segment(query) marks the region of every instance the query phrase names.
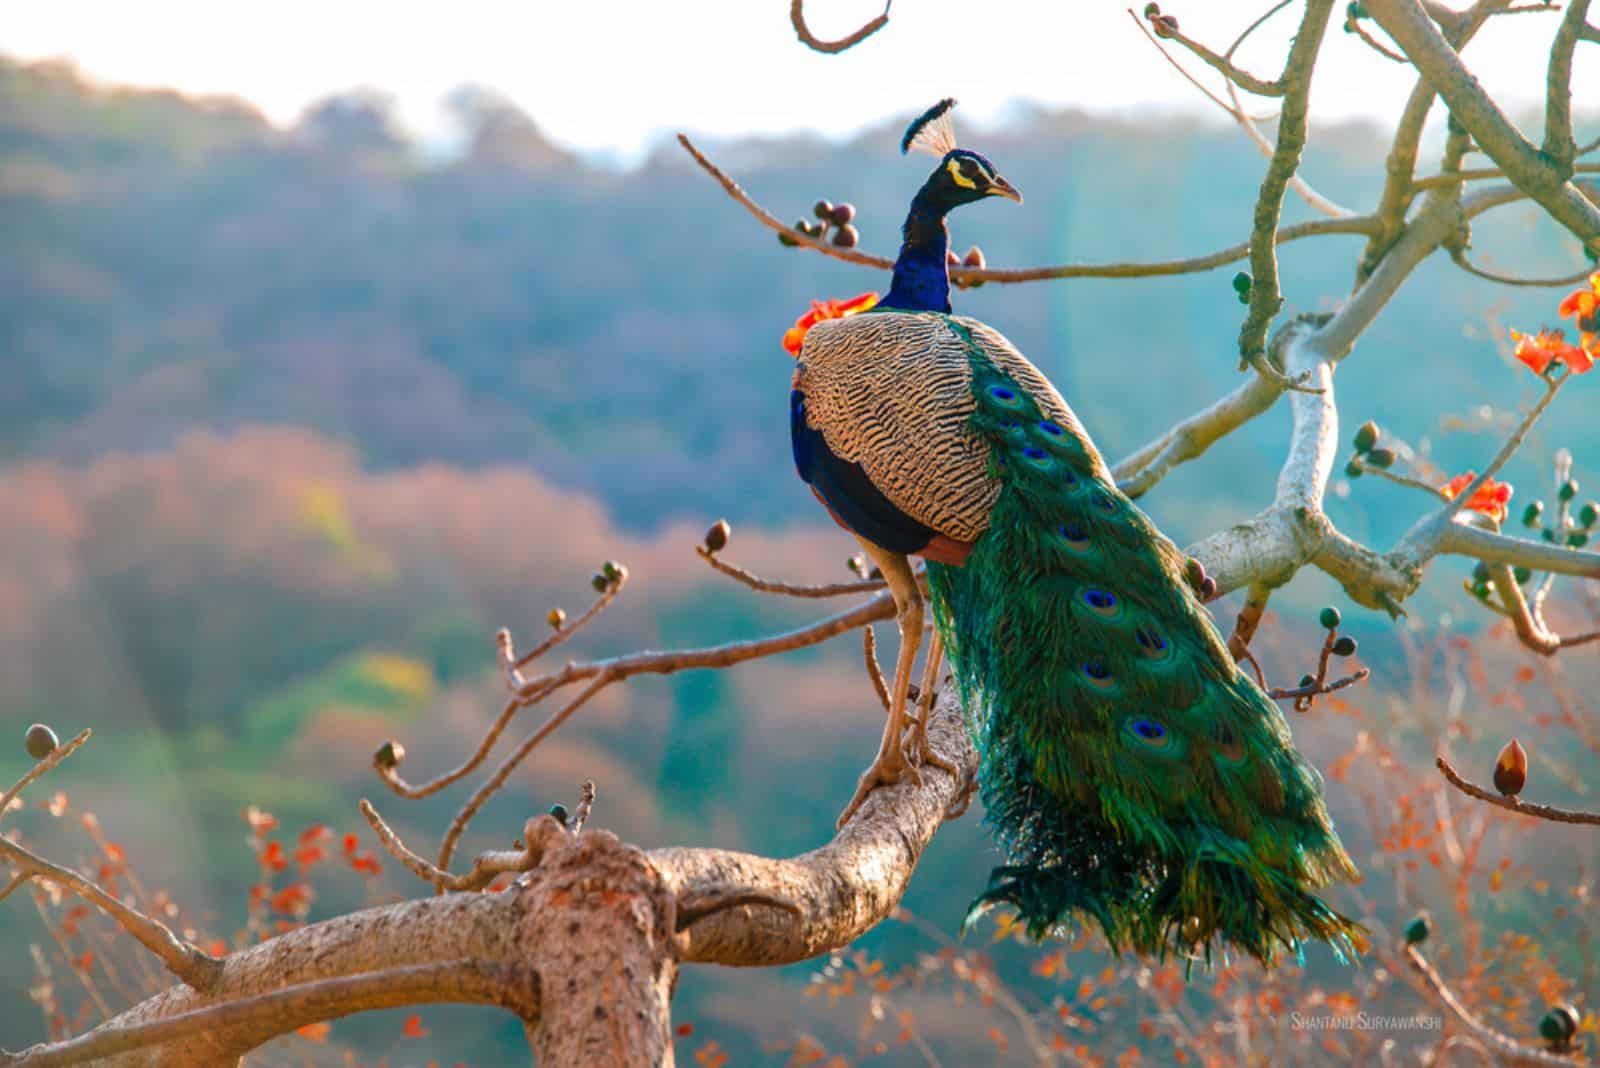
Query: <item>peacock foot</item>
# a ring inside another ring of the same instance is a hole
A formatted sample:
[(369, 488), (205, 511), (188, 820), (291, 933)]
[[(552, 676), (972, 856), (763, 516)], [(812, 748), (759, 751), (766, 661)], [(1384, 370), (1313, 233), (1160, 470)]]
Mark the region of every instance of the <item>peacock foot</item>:
[(853, 816), (870, 793), (879, 787), (896, 785), (908, 777), (917, 785), (921, 785), (920, 771), (906, 761), (897, 739), (893, 744), (883, 747), (872, 764), (861, 776), (855, 794), (836, 822), (836, 828), (842, 828)]

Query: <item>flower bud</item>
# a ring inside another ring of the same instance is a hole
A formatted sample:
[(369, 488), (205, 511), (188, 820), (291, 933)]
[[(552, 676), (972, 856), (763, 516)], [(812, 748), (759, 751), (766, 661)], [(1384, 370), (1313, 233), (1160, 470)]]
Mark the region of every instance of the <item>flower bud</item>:
[(1160, 15), (1154, 21), (1155, 30), (1158, 36), (1167, 37), (1179, 33), (1179, 24), (1177, 19), (1170, 15)]
[(569, 812), (563, 804), (557, 803), (552, 805), (548, 811), (548, 814), (564, 827), (568, 826), (570, 819)]
[(837, 247), (846, 248), (855, 248), (859, 241), (859, 233), (853, 225), (843, 225), (836, 229), (831, 242)]
[(1544, 505), (1542, 501), (1536, 500), (1531, 502), (1525, 507), (1522, 517), (1522, 524), (1526, 527), (1531, 528), (1537, 525), (1541, 518)]
[(59, 745), (59, 738), (50, 726), (40, 723), (34, 723), (27, 728), (24, 741), (26, 754), (36, 761), (45, 760)]
[(1231, 282), (1233, 289), (1240, 294), (1248, 294), (1252, 288), (1253, 282), (1252, 276), (1248, 272), (1241, 271), (1236, 273)]
[(1588, 543), (1590, 535), (1585, 531), (1571, 531), (1567, 537), (1567, 546), (1574, 548), (1582, 548)]
[(1569, 502), (1575, 497), (1578, 491), (1578, 483), (1574, 480), (1569, 479), (1560, 486), (1558, 493), (1559, 499), (1564, 502)]
[(1526, 752), (1514, 737), (1502, 749), (1497, 758), (1493, 773), (1493, 785), (1503, 796), (1516, 797), (1524, 787), (1527, 779), (1528, 765)]
[(1341, 614), (1335, 606), (1324, 607), (1319, 616), (1319, 622), (1324, 629), (1333, 630), (1341, 624)]
[(1532, 578), (1532, 572), (1530, 568), (1519, 566), (1514, 568), (1513, 574), (1516, 582), (1520, 585), (1526, 584)]
[(1358, 648), (1356, 639), (1348, 635), (1342, 635), (1332, 644), (1331, 651), (1336, 656), (1347, 657), (1355, 654)]
[(1359, 452), (1366, 452), (1375, 447), (1380, 435), (1380, 429), (1375, 422), (1369, 420), (1361, 425), (1356, 432), (1353, 443), (1355, 449)]
[(825, 199), (819, 199), (814, 205), (813, 212), (816, 217), (821, 220), (830, 220), (834, 211), (834, 207), (831, 202)]
[(1154, 19), (1160, 15), (1160, 7), (1156, 2), (1151, 2), (1146, 4), (1143, 10), (1144, 17), (1147, 19)]
[(1346, 476), (1351, 479), (1356, 479), (1362, 476), (1363, 472), (1362, 466), (1357, 461), (1353, 460), (1348, 462), (1344, 470)]
[(1368, 454), (1367, 461), (1371, 466), (1383, 469), (1387, 469), (1392, 466), (1396, 459), (1396, 455), (1392, 450), (1385, 448), (1374, 448)]
[(1579, 511), (1578, 520), (1586, 528), (1594, 526), (1597, 520), (1600, 520), (1600, 503), (1591, 501), (1584, 504)]
[(403, 745), (397, 741), (391, 740), (384, 743), (374, 754), (374, 764), (381, 769), (393, 769), (403, 762), (405, 758), (405, 750)]
[(566, 618), (566, 614), (561, 608), (552, 608), (547, 615), (547, 622), (552, 629), (558, 630), (564, 625)]
[(1314, 685), (1316, 681), (1315, 677), (1309, 674), (1304, 674), (1299, 681), (1298, 687), (1303, 689)]
[(866, 572), (866, 564), (864, 556), (859, 553), (848, 558), (846, 562), (846, 566), (850, 571), (858, 576), (864, 576)]
[(1484, 584), (1488, 583), (1491, 578), (1491, 574), (1487, 564), (1479, 560), (1475, 565), (1472, 572), (1472, 576), (1475, 583)]
[(1415, 946), (1424, 943), (1431, 933), (1429, 921), (1426, 915), (1420, 913), (1408, 923), (1404, 931), (1405, 942), (1409, 946)]
[(841, 203), (834, 206), (831, 215), (831, 221), (838, 226), (844, 226), (852, 223), (857, 211), (851, 203)]
[(706, 531), (704, 539), (705, 548), (712, 553), (720, 552), (727, 545), (731, 532), (730, 524), (724, 519), (720, 519)]
[(591, 586), (594, 591), (598, 593), (604, 593), (610, 585), (610, 582), (603, 573), (596, 573), (591, 578)]
[(1202, 600), (1208, 601), (1217, 595), (1218, 587), (1215, 579), (1208, 575), (1203, 578), (1200, 584), (1199, 590), (1199, 594)]

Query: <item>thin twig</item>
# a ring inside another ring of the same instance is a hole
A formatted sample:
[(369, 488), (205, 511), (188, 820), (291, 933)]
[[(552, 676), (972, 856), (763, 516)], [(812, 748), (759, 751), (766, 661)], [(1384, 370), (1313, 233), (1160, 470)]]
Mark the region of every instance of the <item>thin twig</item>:
[[(1504, 178), (1506, 173), (1499, 168), (1489, 167), (1487, 168), (1473, 168), (1450, 172), (1444, 172), (1417, 179), (1413, 184), (1412, 188), (1417, 191), (1457, 184), (1462, 182)], [(1600, 164), (1576, 164), (1573, 173), (1600, 173)], [(1579, 150), (1579, 154), (1591, 150), (1596, 146), (1592, 144)]]
[(1538, 1068), (1573, 1068), (1574, 1062), (1571, 1058), (1524, 1045), (1487, 1025), (1470, 1012), (1432, 966), (1415, 946), (1406, 946), (1404, 952), (1410, 964), (1425, 980), (1434, 998), (1441, 1003), (1481, 1041), (1493, 1048), (1500, 1063)]
[(536, 820), (529, 820), (524, 829), (524, 848), (520, 850), (485, 852), (476, 858), (470, 871), (461, 875), (455, 875), (433, 865), (407, 847), (399, 836), (382, 818), (368, 800), (360, 799), (359, 808), (387, 851), (422, 880), (431, 884), (441, 891), (474, 891), (483, 889), (501, 874), (530, 871), (539, 864), (542, 854), (532, 850)]
[(138, 941), (158, 957), (172, 974), (196, 990), (204, 991), (212, 987), (221, 976), (223, 960), (211, 956), (177, 935), (163, 924), (121, 901), (94, 882), (68, 869), (46, 860), (8, 838), (0, 835), (0, 855), (10, 860), (22, 876), (44, 879), (76, 894), (104, 911)]
[(1361, 20), (1353, 18), (1347, 18), (1345, 25), (1346, 29), (1357, 36), (1379, 54), (1397, 63), (1406, 64), (1410, 61), (1404, 56), (1392, 50), (1379, 41), (1361, 24)]
[(1477, 785), (1463, 778), (1443, 755), (1436, 757), (1436, 766), (1445, 779), (1462, 792), (1470, 796), (1509, 811), (1551, 821), (1574, 824), (1600, 825), (1600, 813), (1564, 809), (1523, 801), (1519, 798), (1505, 796)]
[[(1197, 57), (1217, 71), (1225, 78), (1257, 96), (1270, 97), (1284, 97), (1288, 82), (1283, 74), (1273, 81), (1262, 79), (1239, 67), (1228, 56), (1219, 55), (1204, 45), (1190, 38), (1177, 29), (1163, 28), (1158, 32), (1162, 39), (1176, 41)], [(1127, 12), (1143, 25), (1145, 21), (1130, 7)], [(1152, 16), (1151, 22), (1160, 16)]]
[(1427, 493), (1434, 498), (1443, 502), (1451, 499), (1438, 487), (1418, 479), (1395, 472), (1391, 469), (1372, 465), (1365, 457), (1357, 455), (1352, 460), (1363, 474), (1376, 476), (1405, 487)]
[(728, 576), (758, 592), (776, 594), (800, 598), (817, 599), (874, 592), (887, 587), (883, 579), (876, 579), (844, 583), (801, 585), (766, 580), (745, 569), (721, 560), (714, 552), (702, 545), (696, 547), (696, 553), (709, 565), (718, 572)]
[(31, 783), (54, 768), (71, 755), (92, 736), (92, 728), (86, 728), (67, 742), (56, 747), (20, 778), (17, 782), (0, 797), (0, 820), (3, 820), (13, 800)]
[(1433, 522), (1441, 525), (1451, 523), (1456, 515), (1494, 475), (1498, 474), (1521, 446), (1527, 435), (1567, 380), (1573, 376), (1569, 372), (1545, 376), (1546, 392), (1520, 422), (1485, 469), (1480, 473), (1462, 490), (1444, 504)]
[(1552, 288), (1566, 286), (1581, 282), (1587, 278), (1594, 270), (1593, 266), (1588, 266), (1570, 275), (1553, 278), (1527, 278), (1503, 274), (1483, 268), (1471, 262), (1464, 249), (1456, 248), (1450, 251), (1452, 261), (1460, 268), (1468, 273), (1480, 278), (1503, 285), (1522, 287), (1543, 287)]
[[(1225, 102), (1191, 74), (1167, 49), (1160, 38), (1150, 32), (1144, 21), (1134, 14), (1135, 22), (1145, 36), (1173, 68), (1235, 121), (1265, 158), (1271, 159), (1274, 149), (1256, 123), (1279, 119), (1279, 115), (1251, 115), (1245, 109), (1234, 81), (1225, 80), (1224, 84), (1229, 100)], [(1336, 203), (1312, 187), (1299, 174), (1290, 178), (1290, 187), (1313, 209), (1332, 218), (1355, 217), (1351, 210)], [(1285, 4), (1281, 4), (1259, 19), (1236, 40), (1224, 57), (1228, 59), (1250, 33)]]
[(481, 808), (505, 783), (511, 774), (541, 742), (595, 695), (618, 677), (613, 671), (603, 671), (571, 701), (550, 717), (544, 724), (525, 739), (486, 782), (481, 785), (462, 806), (450, 823), (440, 849), (436, 866), (446, 872), (456, 844), (472, 819)]
[(627, 574), (623, 573), (618, 575), (579, 618), (555, 630), (531, 651), (511, 663), (510, 670), (514, 671), (520, 669), (566, 641), (591, 622), (614, 601), (627, 581)]
[(791, 0), (791, 22), (800, 41), (812, 50), (827, 54), (838, 54), (856, 45), (887, 25), (892, 0), (886, 4), (883, 12), (852, 33), (841, 39), (828, 41), (817, 38), (808, 28), (803, 11), (803, 0)]
[(1294, 699), (1298, 702), (1337, 691), (1358, 683), (1369, 677), (1370, 669), (1362, 668), (1349, 675), (1331, 681), (1290, 688), (1272, 688), (1267, 691), (1268, 695), (1275, 699)]

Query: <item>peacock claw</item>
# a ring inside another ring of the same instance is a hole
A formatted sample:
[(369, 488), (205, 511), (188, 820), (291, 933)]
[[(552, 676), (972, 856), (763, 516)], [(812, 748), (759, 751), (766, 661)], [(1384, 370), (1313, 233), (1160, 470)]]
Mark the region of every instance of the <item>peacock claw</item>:
[(908, 772), (920, 786), (920, 773), (905, 762), (903, 753), (892, 750), (882, 751), (861, 777), (854, 795), (836, 822), (836, 829), (841, 829), (852, 817), (871, 792), (881, 786), (891, 786), (899, 784)]

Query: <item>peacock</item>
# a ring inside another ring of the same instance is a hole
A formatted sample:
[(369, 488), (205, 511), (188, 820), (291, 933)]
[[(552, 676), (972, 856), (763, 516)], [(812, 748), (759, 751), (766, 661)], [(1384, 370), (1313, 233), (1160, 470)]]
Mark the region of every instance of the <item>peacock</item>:
[[(1268, 964), (1312, 938), (1328, 941), (1341, 956), (1362, 944), (1364, 930), (1311, 892), (1335, 880), (1357, 877), (1323, 804), (1320, 775), (1297, 754), (1281, 710), (1237, 665), (1186, 575), (1188, 560), (1117, 487), (1103, 459), (1058, 391), (1003, 335), (981, 321), (951, 314), (946, 215), (955, 208), (992, 197), (1023, 199), (984, 156), (955, 145), (948, 99), (913, 121), (900, 147), (936, 155), (940, 162), (912, 200), (890, 290), (871, 311), (812, 325), (799, 349), (791, 396), (791, 436), (796, 469), (833, 517), (857, 538), (893, 593), (900, 641), (883, 740), (840, 823), (876, 788), (943, 762), (927, 743), (926, 726), (941, 659), (948, 658), (979, 757), (979, 793), (1004, 858), (967, 917), (1008, 904), (1034, 939), (1090, 924), (1119, 952), (1210, 959), (1213, 947), (1234, 947)], [(906, 710), (926, 610), (911, 556), (923, 556), (933, 623), (914, 720)]]

